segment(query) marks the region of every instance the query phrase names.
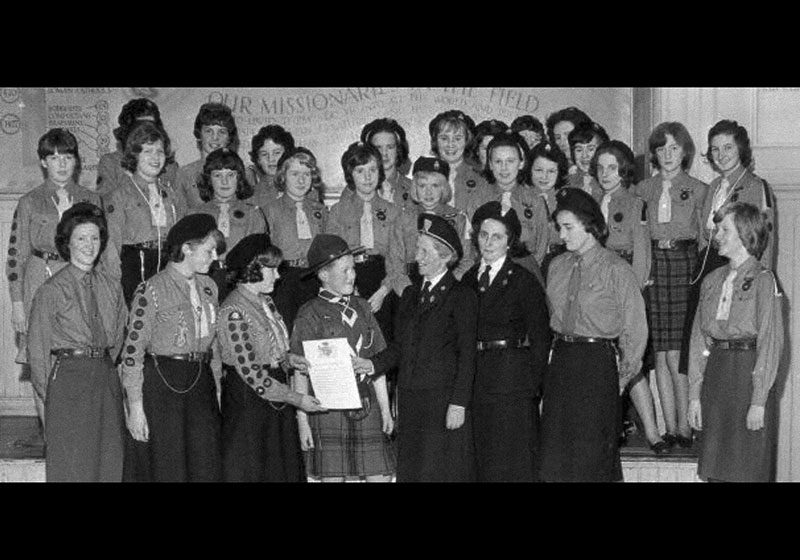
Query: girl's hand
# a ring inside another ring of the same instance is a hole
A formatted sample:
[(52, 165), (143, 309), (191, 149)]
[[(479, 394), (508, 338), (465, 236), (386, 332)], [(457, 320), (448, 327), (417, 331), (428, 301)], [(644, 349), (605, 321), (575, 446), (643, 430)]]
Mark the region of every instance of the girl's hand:
[[(687, 415), (688, 422), (691, 428), (698, 431), (702, 430), (702, 420), (701, 405), (700, 400), (695, 399), (689, 401), (689, 407)], [(749, 420), (749, 414), (748, 417)]]
[(446, 429), (451, 430), (455, 430), (459, 428), (464, 424), (465, 418), (465, 407), (459, 405), (449, 404), (446, 415)]
[(748, 411), (746, 420), (747, 428), (752, 431), (761, 430), (764, 426), (764, 416), (765, 408), (762, 406), (751, 405)]

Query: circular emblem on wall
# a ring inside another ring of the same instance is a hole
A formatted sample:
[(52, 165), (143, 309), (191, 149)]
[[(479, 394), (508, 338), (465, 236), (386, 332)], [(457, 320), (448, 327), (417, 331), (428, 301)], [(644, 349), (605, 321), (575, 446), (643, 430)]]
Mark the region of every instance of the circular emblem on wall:
[(20, 128), (20, 120), (18, 116), (14, 114), (8, 113), (0, 117), (0, 129), (4, 133), (9, 135), (13, 135), (19, 132)]
[(17, 101), (19, 97), (19, 88), (0, 88), (0, 98), (3, 102), (8, 103), (13, 103)]

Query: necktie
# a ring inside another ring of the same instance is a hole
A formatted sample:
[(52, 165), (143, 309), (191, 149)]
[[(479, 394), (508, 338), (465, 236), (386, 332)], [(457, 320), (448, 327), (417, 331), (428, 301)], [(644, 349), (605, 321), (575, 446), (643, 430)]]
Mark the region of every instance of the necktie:
[(149, 205), (151, 210), (152, 224), (153, 226), (162, 227), (167, 227), (167, 216), (162, 197), (155, 185), (155, 183), (148, 183), (149, 199)]
[(341, 314), (343, 322), (347, 324), (352, 328), (357, 318), (357, 313), (354, 309), (349, 306), (349, 296), (344, 296), (339, 299), (338, 303), (342, 308)]
[(72, 206), (72, 200), (66, 188), (65, 187), (61, 187), (56, 190), (57, 203), (55, 201), (56, 208), (58, 212), (60, 220), (64, 212)]
[(206, 312), (198, 293), (196, 284), (194, 280), (189, 280), (190, 294), (190, 298), (195, 318), (195, 331), (199, 343), (199, 339), (209, 336), (209, 327)]
[(714, 229), (715, 225), (713, 219), (715, 214), (723, 204), (727, 197), (731, 186), (727, 178), (722, 178), (719, 186), (715, 192), (713, 197), (711, 211), (707, 220), (707, 228), (710, 230)]
[(606, 222), (608, 222), (609, 206), (611, 198), (611, 194), (607, 192), (603, 196), (601, 204), (601, 210), (603, 215)]
[(87, 306), (88, 320), (92, 335), (92, 340), (91, 345), (95, 348), (105, 348), (108, 346), (106, 334), (99, 313), (93, 278), (95, 272), (88, 272), (84, 278), (84, 283)]
[(230, 214), (229, 216), (230, 204), (227, 202), (223, 202), (219, 204), (219, 217), (217, 223), (218, 228), (223, 234), (225, 238), (228, 238), (230, 234)]
[(490, 284), (490, 275), (491, 265), (487, 265), (484, 270), (479, 279), (479, 291), (484, 292), (489, 288)]
[(717, 309), (716, 320), (727, 321), (729, 318), (733, 289), (733, 283), (738, 272), (736, 269), (732, 269), (724, 281), (720, 298)]
[(658, 223), (666, 223), (671, 221), (671, 202), (670, 189), (672, 185), (671, 180), (664, 180), (662, 183), (662, 191), (659, 199), (658, 212)]
[(448, 179), (451, 189), (452, 195), (448, 203), (450, 206), (455, 207), (455, 203), (456, 191), (455, 181), (457, 174), (456, 168), (451, 165)]
[(262, 304), (268, 320), (267, 322), (274, 339), (274, 348), (268, 349), (277, 362), (281, 360), (280, 359), (289, 349), (288, 341), (289, 335), (287, 328), (271, 297), (265, 294), (261, 294)]
[(372, 207), (370, 201), (364, 201), (363, 207), (364, 206), (360, 222), (360, 229), (361, 245), (369, 249), (374, 248), (373, 226), (372, 221)]
[(311, 229), (306, 214), (304, 210), (302, 201), (295, 201), (296, 211), (296, 223), (298, 235), (298, 239), (311, 239), (312, 237)]
[(568, 286), (566, 308), (565, 306), (563, 325), (563, 334), (576, 334), (575, 331), (579, 305), (578, 298), (581, 282), (581, 257), (576, 257)]
[(592, 177), (588, 174), (584, 174), (583, 177), (583, 190), (589, 194), (592, 194)]
[(501, 196), (501, 212), (504, 216), (511, 208), (511, 192), (504, 192)]

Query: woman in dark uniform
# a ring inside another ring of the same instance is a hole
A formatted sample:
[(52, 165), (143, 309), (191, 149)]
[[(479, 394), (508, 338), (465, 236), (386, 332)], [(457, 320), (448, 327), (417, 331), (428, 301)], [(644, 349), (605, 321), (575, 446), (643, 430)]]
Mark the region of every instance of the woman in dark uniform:
[(410, 193), (412, 182), (406, 175), (411, 166), (409, 155), (409, 148), (405, 130), (392, 118), (381, 118), (373, 121), (364, 126), (361, 132), (361, 141), (366, 144), (370, 144), (376, 148), (381, 155), (385, 178), (379, 186), (377, 192), (380, 197), (395, 204), (401, 209), (411, 204)]
[(108, 240), (106, 221), (101, 208), (86, 202), (76, 204), (66, 211), (58, 225), (55, 240), (60, 255), (69, 264), (53, 276), (36, 292), (31, 313), (29, 347), (32, 379), (39, 393), (46, 394), (47, 434), (46, 481), (81, 482), (118, 482), (122, 480), (124, 422), (121, 387), (114, 361), (122, 346), (127, 313), (120, 285), (101, 268), (94, 268)]
[(550, 342), (549, 316), (544, 289), (534, 275), (513, 260), (514, 255), (525, 252), (521, 242), (521, 225), (514, 209), (503, 210), (500, 201), (491, 201), (477, 209), (473, 217), (473, 233), (481, 260), (465, 275), (463, 283), (478, 295), (477, 360), (473, 398), (473, 425), (477, 463), (477, 480), (482, 481), (536, 481), (538, 466), (539, 398), (541, 382)]
[[(238, 154), (223, 148), (210, 153), (205, 160), (202, 176), (198, 185), (200, 196), (204, 203), (190, 213), (206, 213), (216, 218), (218, 228), (225, 237), (226, 246), (233, 247), (245, 236), (257, 233), (268, 233), (265, 213), (251, 200), (253, 189), (245, 179), (244, 165)], [(220, 301), (224, 301), (228, 293), (228, 286), (224, 268), (220, 259), (213, 264), (209, 273), (218, 286)], [(224, 255), (218, 255), (221, 260)]]
[(221, 306), (217, 334), (221, 345), (224, 375), (221, 395), (223, 480), (235, 482), (303, 482), (307, 480), (300, 443), (295, 411), (317, 412), (325, 410), (314, 397), (299, 394), (290, 387), (293, 364), (304, 359), (289, 353), (289, 333), (269, 294), (273, 291), (275, 281), (279, 278), (278, 267), (282, 259), (280, 249), (270, 244), (268, 235), (261, 233), (245, 237), (227, 253), (226, 267), (235, 288)]
[(295, 150), (295, 141), (292, 134), (279, 125), (271, 124), (261, 128), (251, 141), (250, 157), (253, 165), (247, 166), (246, 177), (254, 192), (252, 202), (261, 207), (265, 207), (275, 200), (281, 192), (275, 188), (274, 182), (281, 158), (285, 153)]
[(134, 291), (138, 285), (163, 268), (167, 259), (164, 243), (168, 230), (185, 214), (185, 208), (179, 204), (174, 188), (162, 181), (165, 170), (165, 164), (172, 154), (169, 138), (164, 131), (151, 122), (143, 121), (132, 130), (127, 139), (122, 165), (126, 172), (125, 181), (106, 194), (104, 198), (109, 230), (108, 264), (110, 273), (120, 278), (126, 303), (130, 306)]
[(784, 331), (782, 309), (784, 299), (773, 272), (759, 262), (769, 238), (768, 217), (756, 206), (741, 201), (724, 205), (714, 218), (719, 254), (729, 260), (729, 264), (710, 273), (703, 282), (699, 306), (692, 330), (689, 370), (689, 422), (693, 429), (701, 431), (698, 476), (709, 481), (766, 482), (775, 480), (777, 428), (777, 396), (773, 389), (784, 342)]
[(210, 366), (210, 348), (216, 334), (218, 305), (216, 285), (206, 274), (211, 264), (225, 249), (225, 241), (213, 217), (206, 214), (193, 214), (183, 218), (171, 228), (166, 240), (169, 262), (166, 268), (142, 284), (135, 292), (122, 359), (122, 383), (126, 393), (127, 413), (126, 424), (134, 441), (129, 439), (126, 454), (124, 479), (130, 481), (219, 481), (222, 477), (221, 446), (221, 421), (215, 383)]
[(626, 385), (640, 370), (648, 332), (643, 298), (631, 266), (615, 253), (602, 245), (609, 235), (599, 204), (583, 190), (567, 188), (559, 192), (555, 217), (568, 251), (551, 261), (546, 290), (552, 306), (550, 325), (555, 334), (544, 378), (541, 430), (541, 480), (546, 481), (618, 481), (622, 479), (618, 442), (621, 429), (620, 394)]

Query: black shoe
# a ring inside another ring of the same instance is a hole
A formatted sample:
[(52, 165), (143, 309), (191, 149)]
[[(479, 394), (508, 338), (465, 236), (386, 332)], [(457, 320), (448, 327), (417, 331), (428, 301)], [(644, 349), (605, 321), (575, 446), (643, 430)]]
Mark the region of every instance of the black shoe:
[(687, 437), (685, 436), (677, 435), (676, 438), (677, 443), (681, 448), (688, 449), (692, 447), (693, 443), (693, 439), (691, 436)]
[(664, 440), (660, 440), (652, 444), (650, 444), (650, 448), (653, 453), (657, 455), (660, 455), (670, 450), (671, 446)]
[(678, 436), (675, 435), (670, 433), (665, 433), (665, 434), (661, 436), (663, 440), (670, 448), (674, 446), (678, 441)]

